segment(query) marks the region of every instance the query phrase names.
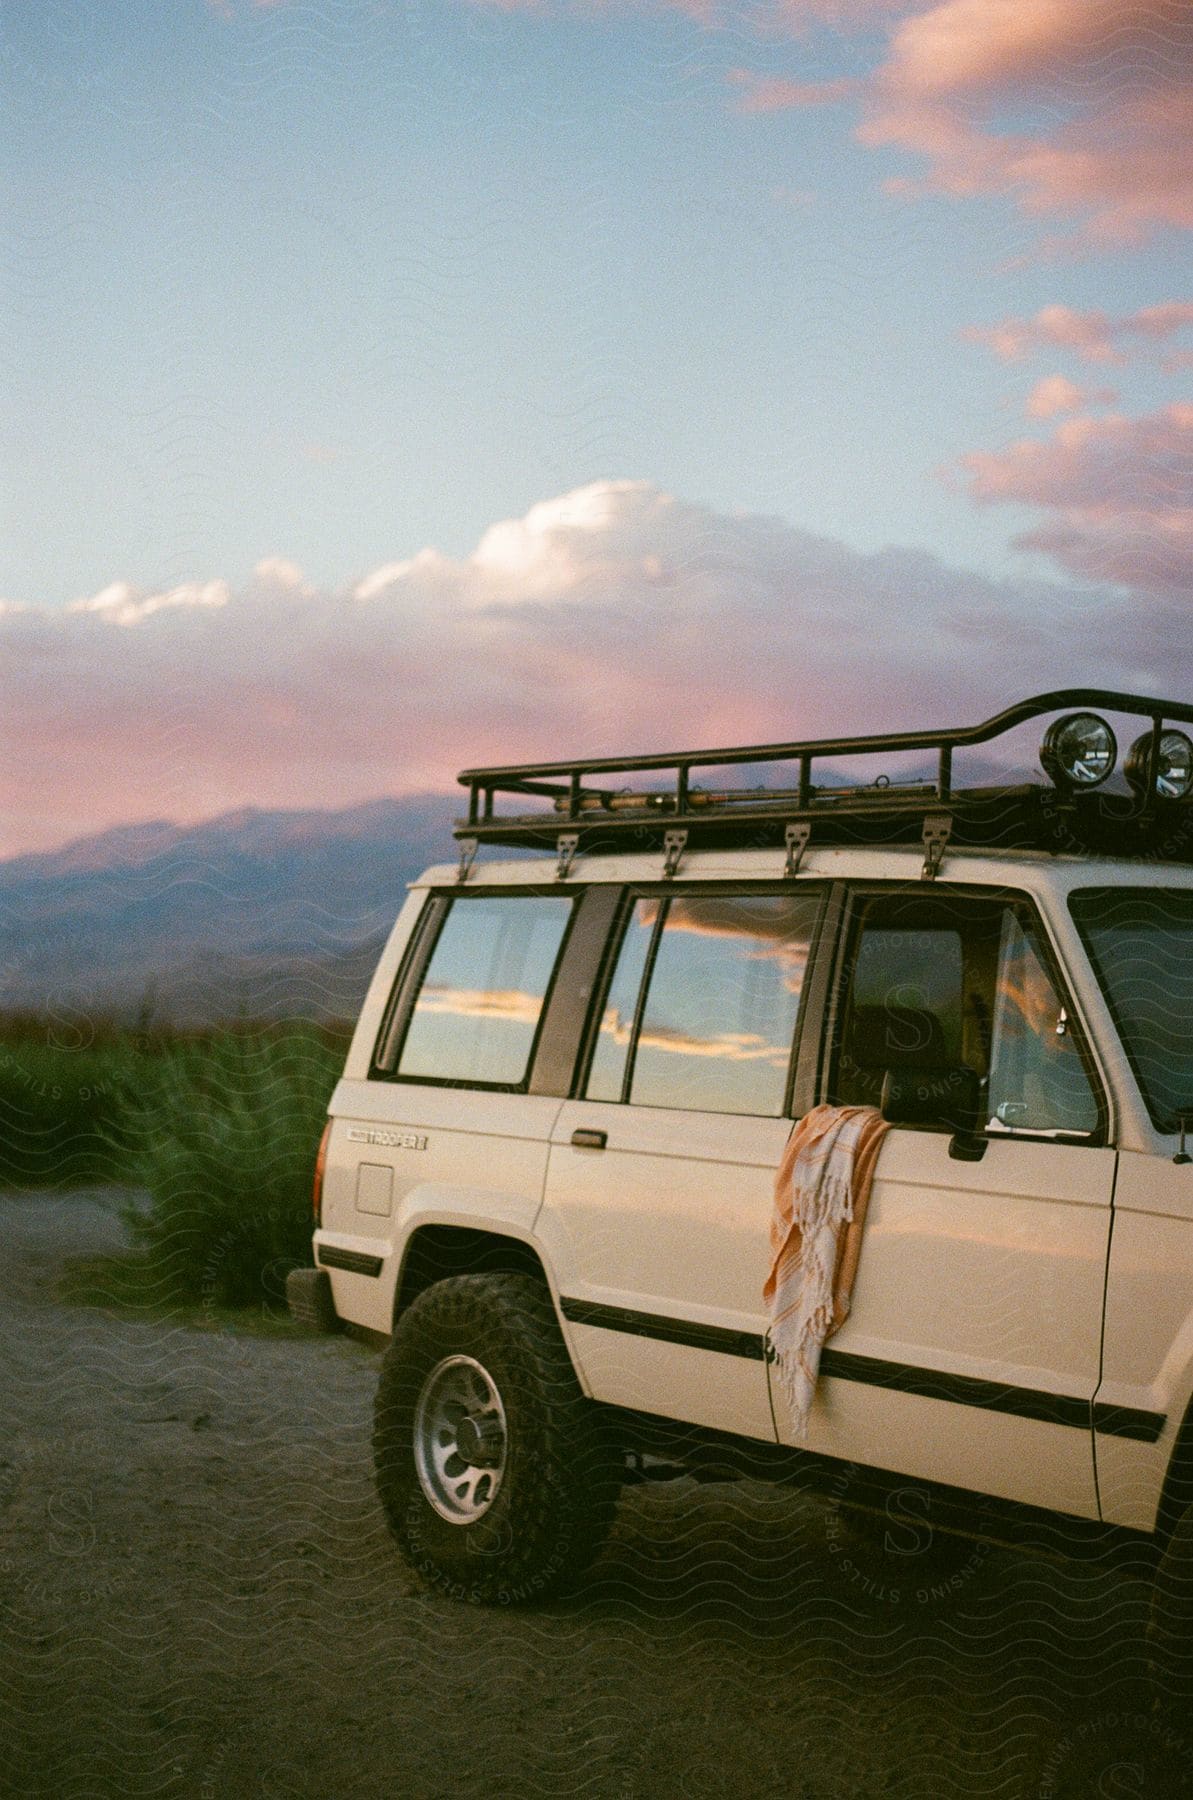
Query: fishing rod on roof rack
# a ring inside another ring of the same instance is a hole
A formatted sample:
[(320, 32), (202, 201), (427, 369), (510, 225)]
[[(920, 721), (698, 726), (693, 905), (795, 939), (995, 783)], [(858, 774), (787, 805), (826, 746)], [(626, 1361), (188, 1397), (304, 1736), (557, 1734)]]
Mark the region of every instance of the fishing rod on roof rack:
[[(899, 781), (881, 775), (873, 782), (811, 787), (809, 796), (817, 803), (887, 795), (906, 798), (914, 795), (937, 796), (937, 784), (926, 781)], [(578, 802), (578, 813), (646, 811), (676, 811), (676, 794), (658, 790), (635, 792), (624, 790), (609, 795), (591, 790), (582, 790)], [(687, 797), (689, 807), (696, 809), (747, 804), (778, 804), (801, 799), (799, 788), (775, 788), (760, 786), (753, 788), (715, 790), (689, 787)], [(554, 800), (555, 813), (573, 817), (569, 795), (559, 793)]]

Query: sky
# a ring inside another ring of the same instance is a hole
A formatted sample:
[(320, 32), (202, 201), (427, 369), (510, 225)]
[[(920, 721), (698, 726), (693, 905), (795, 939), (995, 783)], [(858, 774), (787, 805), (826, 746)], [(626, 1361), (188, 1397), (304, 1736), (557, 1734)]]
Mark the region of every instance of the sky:
[(342, 806), (379, 794), (447, 790), (464, 764), (967, 722), (1034, 690), (1072, 680), (1187, 695), (1193, 667), (1193, 11), (1185, 0), (198, 0), (0, 3), (5, 162), (0, 439), (0, 854), (17, 854), (139, 818), (195, 819), (241, 806)]

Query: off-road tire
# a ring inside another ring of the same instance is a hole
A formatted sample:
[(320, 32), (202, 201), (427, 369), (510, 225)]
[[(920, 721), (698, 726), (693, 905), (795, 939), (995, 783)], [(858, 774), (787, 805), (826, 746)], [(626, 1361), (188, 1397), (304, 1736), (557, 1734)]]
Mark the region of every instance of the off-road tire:
[(1151, 1673), (1159, 1698), (1165, 1703), (1186, 1709), (1193, 1704), (1193, 1507), (1189, 1507), (1178, 1519), (1158, 1565), (1153, 1588), (1148, 1631), (1148, 1643)]
[[(534, 1601), (559, 1588), (591, 1562), (609, 1528), (620, 1483), (620, 1470), (595, 1407), (582, 1396), (545, 1287), (529, 1275), (501, 1274), (452, 1276), (427, 1288), (403, 1314), (383, 1362), (376, 1399), (373, 1444), (378, 1489), (390, 1527), (406, 1559), (435, 1588), (457, 1599), (507, 1604)], [(463, 1523), (443, 1517), (427, 1496), (415, 1459), (415, 1430), (419, 1400), (446, 1358), (474, 1358), (489, 1375), (500, 1396), (506, 1419), (504, 1463), (499, 1488), (483, 1517)]]

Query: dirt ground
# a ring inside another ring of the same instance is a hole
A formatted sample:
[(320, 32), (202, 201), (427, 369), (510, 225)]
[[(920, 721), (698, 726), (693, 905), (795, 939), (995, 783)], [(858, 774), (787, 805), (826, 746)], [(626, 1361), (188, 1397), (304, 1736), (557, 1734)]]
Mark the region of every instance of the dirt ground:
[(611, 1545), (577, 1592), (529, 1612), (455, 1606), (424, 1591), (391, 1549), (373, 1491), (367, 1439), (377, 1357), (351, 1341), (260, 1338), (61, 1304), (54, 1289), (65, 1259), (120, 1246), (116, 1192), (0, 1196), (0, 1788), (19, 1796), (380, 1797), (535, 1795), (657, 1800), (790, 1795), (795, 1800), (1175, 1794), (1187, 1791), (1193, 1731), (1145, 1712), (1136, 1654), (1147, 1595), (1142, 1567), (1102, 1556), (1064, 1563), (1032, 1549), (977, 1544), (936, 1531), (913, 1493), (898, 1521), (857, 1526), (834, 1502), (747, 1483), (699, 1486), (689, 1480), (626, 1489)]

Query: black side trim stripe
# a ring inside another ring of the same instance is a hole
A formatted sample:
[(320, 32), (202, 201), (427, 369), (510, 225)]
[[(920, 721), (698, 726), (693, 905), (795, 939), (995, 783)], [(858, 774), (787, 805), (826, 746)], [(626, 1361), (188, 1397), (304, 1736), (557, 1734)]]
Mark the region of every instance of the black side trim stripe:
[(564, 1317), (573, 1322), (760, 1361), (765, 1359), (764, 1339), (760, 1335), (597, 1303), (562, 1297), (560, 1304)]
[(383, 1257), (321, 1244), (317, 1251), (319, 1266), (336, 1268), (371, 1277), (379, 1277), (383, 1266)]
[(1154, 1442), (1159, 1439), (1167, 1422), (1165, 1415), (1101, 1402), (1094, 1402), (1094, 1428), (1100, 1433), (1140, 1442)]
[[(826, 1347), (819, 1364), (823, 1376), (889, 1388), (896, 1391), (992, 1411), (1143, 1442), (1156, 1442), (1165, 1425), (1164, 1415), (1026, 1388), (864, 1356)], [(568, 1321), (759, 1361), (766, 1359), (766, 1340), (757, 1334), (564, 1297), (560, 1308)]]
[(886, 1387), (900, 1392), (1086, 1430), (1092, 1429), (1090, 1400), (997, 1383), (992, 1381), (826, 1349), (821, 1353), (821, 1372), (827, 1376)]

